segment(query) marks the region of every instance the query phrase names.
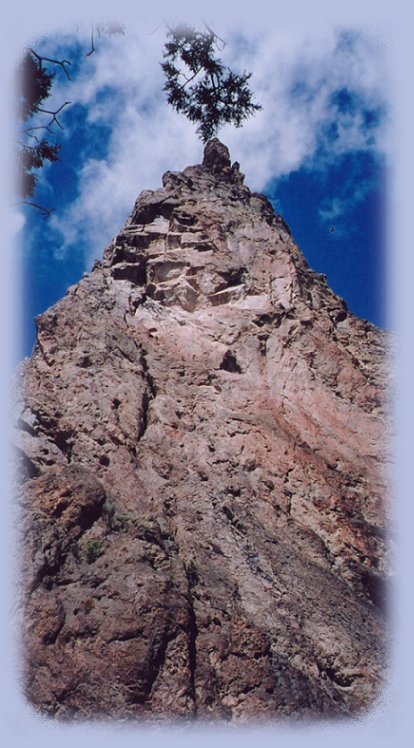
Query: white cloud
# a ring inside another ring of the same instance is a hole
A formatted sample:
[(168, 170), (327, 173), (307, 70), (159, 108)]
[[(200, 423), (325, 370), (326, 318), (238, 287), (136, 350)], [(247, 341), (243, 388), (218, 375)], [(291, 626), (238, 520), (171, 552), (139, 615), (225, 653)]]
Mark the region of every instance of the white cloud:
[[(61, 101), (69, 90), (72, 100), (88, 107), (88, 122), (92, 128), (95, 123), (110, 125), (111, 133), (108, 152), (105, 159), (91, 158), (85, 162), (79, 175), (79, 195), (65, 211), (53, 214), (49, 222), (49, 227), (60, 234), (64, 240), (58, 246), (57, 252), (61, 255), (80, 238), (88, 243), (88, 262), (101, 255), (103, 248), (119, 230), (133, 206), (135, 200), (140, 190), (161, 187), (161, 175), (167, 170), (178, 170), (201, 159), (202, 148), (189, 122), (172, 111), (166, 104), (162, 90), (163, 82), (160, 64), (163, 35), (157, 44), (148, 34), (137, 38), (131, 35), (103, 41), (101, 46), (90, 59), (90, 63), (73, 83), (64, 83), (54, 89), (54, 101)], [(115, 95), (100, 97), (108, 85)], [(65, 137), (71, 134), (66, 127)]]
[(11, 235), (14, 239), (21, 232), (24, 227), (26, 220), (24, 214), (20, 211), (15, 209), (11, 209), (9, 213), (9, 227)]
[(329, 199), (323, 201), (318, 212), (320, 220), (325, 223), (331, 223), (342, 217), (346, 214), (351, 212), (359, 203), (363, 201), (372, 188), (374, 183), (370, 180), (359, 181), (354, 185), (348, 187), (348, 191), (344, 190), (342, 195)]
[[(263, 109), (261, 113), (246, 123), (242, 130), (226, 129), (224, 141), (235, 151), (250, 184), (256, 189), (263, 189), (268, 181), (307, 164), (317, 168), (315, 157), (323, 157), (318, 148), (321, 129), (334, 115), (331, 101), (333, 92), (345, 87), (356, 93), (367, 108), (374, 108), (384, 104), (385, 59), (383, 49), (373, 38), (360, 34), (347, 43), (337, 31), (326, 31), (309, 39), (297, 32), (287, 35), (272, 31), (256, 41), (256, 50), (249, 47), (245, 55), (234, 55), (234, 62), (253, 72), (251, 84)], [(332, 159), (349, 150), (370, 147), (360, 111), (352, 119), (343, 117), (339, 122), (337, 141), (329, 145), (329, 153), (325, 153), (324, 159)], [(377, 135), (376, 148), (386, 149), (387, 135), (385, 122)], [(303, 89), (303, 96), (293, 93), (299, 83)]]
[(349, 202), (343, 199), (339, 198), (335, 198), (324, 202), (321, 206), (319, 210), (319, 215), (320, 219), (324, 222), (331, 222), (335, 220), (344, 214), (349, 208)]
[[(262, 109), (239, 129), (226, 125), (219, 133), (220, 139), (228, 145), (233, 160), (239, 161), (247, 183), (253, 189), (262, 191), (270, 180), (307, 164), (316, 167), (346, 151), (358, 148), (385, 148), (387, 140), (386, 124), (377, 129), (375, 146), (370, 144), (360, 111), (351, 117), (344, 114), (338, 120), (338, 137), (322, 152), (319, 147), (325, 124), (333, 119), (332, 94), (343, 86), (355, 93), (364, 107), (374, 109), (384, 104), (385, 59), (383, 49), (374, 38), (361, 34), (347, 37), (334, 30), (314, 31), (311, 38), (299, 30), (286, 32), (278, 29), (249, 33), (243, 43), (236, 28), (216, 31), (228, 41), (222, 53), (223, 60), (237, 71), (252, 71), (251, 87)], [(146, 30), (102, 41), (96, 53), (87, 59), (78, 78), (71, 83), (64, 81), (54, 88), (54, 102), (60, 102), (69, 98), (88, 107), (88, 121), (92, 129), (96, 122), (112, 128), (106, 160), (88, 159), (79, 174), (79, 196), (65, 211), (52, 217), (50, 227), (62, 234), (61, 252), (80, 239), (88, 243), (88, 262), (101, 254), (103, 248), (119, 230), (141, 190), (160, 187), (162, 173), (168, 170), (179, 170), (202, 159), (202, 145), (189, 122), (169, 108), (162, 91), (163, 81), (160, 63), (165, 37), (164, 28), (151, 35)], [(114, 95), (101, 97), (109, 86)]]

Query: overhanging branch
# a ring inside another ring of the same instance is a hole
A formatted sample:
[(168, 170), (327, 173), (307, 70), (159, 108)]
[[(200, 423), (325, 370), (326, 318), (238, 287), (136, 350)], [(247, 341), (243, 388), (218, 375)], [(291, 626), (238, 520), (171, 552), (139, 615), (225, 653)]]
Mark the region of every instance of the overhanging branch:
[(44, 218), (49, 218), (52, 212), (54, 212), (54, 209), (49, 209), (45, 208), (45, 207), (33, 202), (25, 200), (23, 200), (13, 204), (13, 207), (16, 207), (20, 205), (28, 205), (28, 206), (36, 208), (38, 210), (43, 214)]
[(49, 127), (55, 122), (61, 128), (59, 129), (64, 129), (63, 127), (57, 118), (57, 115), (61, 112), (63, 108), (72, 103), (69, 101), (67, 101), (58, 108), (57, 110), (53, 111), (40, 108), (36, 108), (36, 112), (40, 113), (44, 113), (52, 115), (52, 119), (48, 127)]
[(48, 58), (38, 54), (38, 53), (30, 47), (30, 52), (39, 62), (40, 68), (42, 68), (42, 63), (43, 61), (47, 62), (61, 66), (69, 80), (72, 80), (67, 69), (66, 70), (66, 65), (71, 65), (71, 62), (67, 60), (57, 60), (52, 58)]

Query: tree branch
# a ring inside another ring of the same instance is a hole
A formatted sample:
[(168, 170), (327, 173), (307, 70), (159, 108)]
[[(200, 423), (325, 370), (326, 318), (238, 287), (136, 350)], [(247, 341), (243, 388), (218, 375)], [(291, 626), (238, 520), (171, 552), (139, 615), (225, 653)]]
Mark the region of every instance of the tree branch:
[[(227, 46), (227, 42), (217, 35), (208, 23), (204, 20), (203, 19), (203, 24), (207, 30), (211, 35), (214, 39), (214, 42), (219, 50), (221, 51)], [(220, 41), (222, 45), (221, 47), (218, 45), (216, 40)]]
[(94, 24), (92, 24), (91, 35), (91, 47), (90, 51), (86, 54), (86, 57), (88, 57), (92, 55), (95, 51), (94, 40)]
[(26, 134), (30, 137), (32, 137), (36, 140), (38, 140), (38, 138), (34, 135), (32, 133), (33, 130), (38, 130), (42, 129), (47, 130), (51, 135), (55, 134), (53, 130), (50, 129), (50, 125), (44, 125), (42, 126), (33, 126), (22, 130), (22, 134)]
[(217, 81), (217, 86), (214, 80), (213, 73), (210, 73), (209, 75), (212, 86), (213, 89), (215, 93), (217, 93), (217, 89), (219, 85), (219, 81)]
[(48, 209), (36, 203), (30, 201), (24, 200), (14, 203), (13, 207), (15, 207), (21, 205), (27, 205), (35, 208), (41, 212), (43, 214), (44, 218), (49, 218), (52, 212), (54, 212), (54, 209)]
[(121, 24), (111, 23), (99, 23), (95, 25), (92, 22), (91, 39), (91, 47), (90, 52), (86, 53), (86, 57), (91, 56), (95, 51), (95, 29), (99, 38), (104, 35), (111, 37), (115, 35), (124, 34), (124, 28)]
[(40, 55), (31, 48), (29, 50), (32, 55), (38, 60), (41, 68), (42, 68), (42, 62), (44, 61), (61, 66), (69, 80), (72, 80), (65, 66), (66, 65), (71, 65), (71, 62), (67, 60), (60, 61), (55, 59), (45, 57)]
[[(200, 66), (191, 77), (187, 79), (186, 77), (185, 82), (185, 83), (179, 86), (181, 90), (183, 90), (187, 84), (191, 82), (201, 71), (203, 68), (203, 66)], [(180, 72), (180, 75), (184, 76), (184, 73)]]
[(62, 129), (64, 129), (60, 122), (58, 121), (57, 116), (59, 113), (63, 108), (71, 103), (72, 102), (68, 101), (63, 104), (55, 111), (46, 110), (41, 108), (36, 108), (36, 112), (41, 113), (46, 113), (52, 115), (52, 119), (48, 127), (50, 127), (53, 123), (54, 122)]

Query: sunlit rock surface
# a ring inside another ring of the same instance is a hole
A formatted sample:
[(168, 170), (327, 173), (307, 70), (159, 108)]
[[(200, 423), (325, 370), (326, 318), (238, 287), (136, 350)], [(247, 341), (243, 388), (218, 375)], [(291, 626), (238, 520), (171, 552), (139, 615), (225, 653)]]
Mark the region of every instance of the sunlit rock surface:
[(37, 320), (37, 341), (32, 358), (23, 364), (18, 442), (22, 483), (22, 670), (25, 694), (36, 710), (63, 719), (107, 718), (233, 720), (354, 715), (370, 707), (381, 692), (387, 658), (384, 589), (387, 567), (385, 538), (387, 437), (385, 333), (348, 313), (345, 303), (328, 288), (325, 278), (309, 269), (286, 224), (263, 196), (250, 192), (225, 146), (215, 140), (207, 144), (203, 164), (163, 176), (163, 189), (142, 192), (128, 221), (91, 272)]

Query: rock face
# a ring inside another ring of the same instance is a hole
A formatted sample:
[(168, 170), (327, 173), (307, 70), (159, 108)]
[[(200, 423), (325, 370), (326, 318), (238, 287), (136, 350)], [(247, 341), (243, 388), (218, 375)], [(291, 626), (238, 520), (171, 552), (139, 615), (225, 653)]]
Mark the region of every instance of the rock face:
[(127, 223), (91, 272), (37, 320), (37, 342), (31, 360), (23, 363), (19, 427), (23, 506), (23, 672), (26, 696), (36, 709), (59, 718), (108, 718), (228, 720), (354, 714), (367, 709), (380, 693), (386, 658), (384, 499), (386, 448), (386, 385), (384, 333), (347, 312), (346, 304), (328, 288), (325, 278), (310, 270), (282, 218), (275, 214), (267, 199), (244, 186), (238, 163), (231, 166), (227, 148), (216, 140), (207, 144), (203, 164), (163, 176), (163, 189), (142, 192)]

